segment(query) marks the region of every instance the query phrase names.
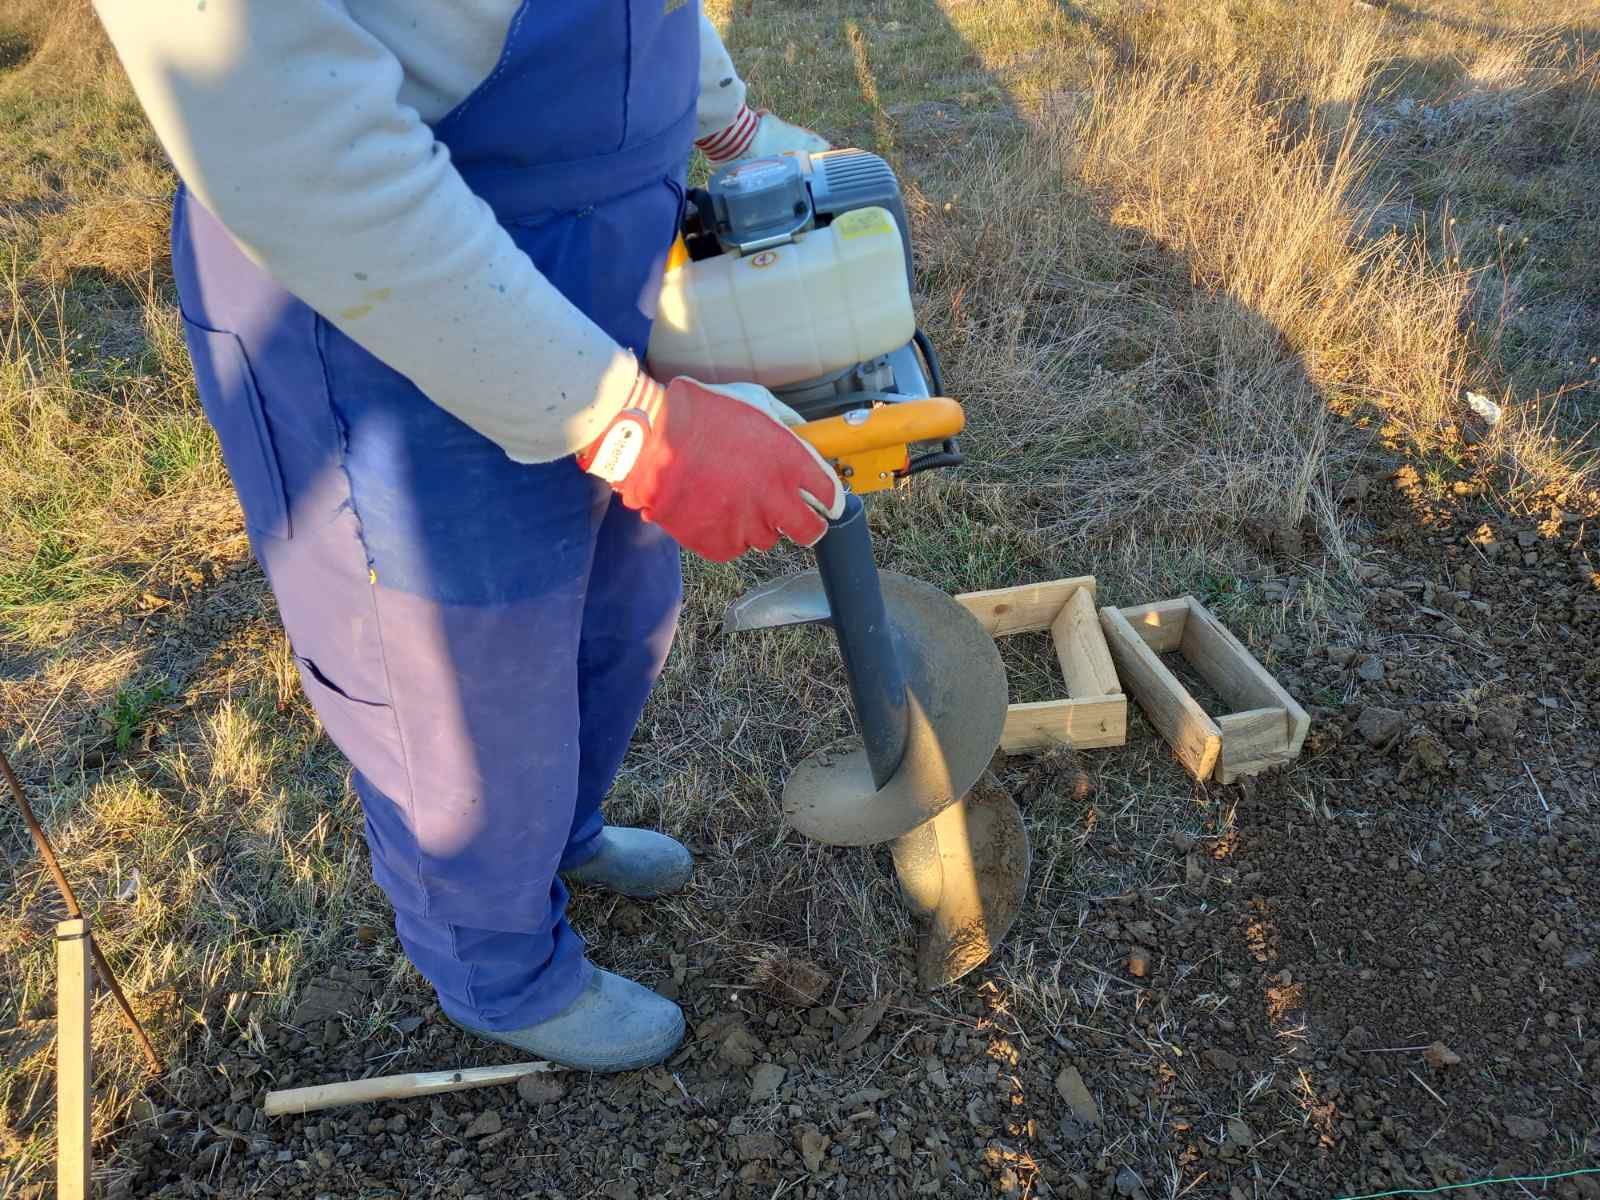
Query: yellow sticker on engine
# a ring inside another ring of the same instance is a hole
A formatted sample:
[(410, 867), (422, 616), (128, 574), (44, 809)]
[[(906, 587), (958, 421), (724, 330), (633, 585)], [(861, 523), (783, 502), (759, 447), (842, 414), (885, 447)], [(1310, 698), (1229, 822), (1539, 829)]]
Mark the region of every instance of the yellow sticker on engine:
[(838, 231), (840, 237), (847, 240), (865, 236), (879, 235), (892, 232), (894, 228), (891, 218), (884, 208), (875, 206), (851, 211), (838, 216), (832, 223), (832, 227)]

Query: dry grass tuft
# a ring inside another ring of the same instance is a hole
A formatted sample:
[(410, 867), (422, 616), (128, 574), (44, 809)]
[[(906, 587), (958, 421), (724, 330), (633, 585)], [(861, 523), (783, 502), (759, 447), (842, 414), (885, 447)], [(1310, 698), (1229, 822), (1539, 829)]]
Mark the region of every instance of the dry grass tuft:
[[(107, 307), (94, 324), (69, 312), (67, 293), (38, 284), (27, 297), (13, 279), (11, 293), (13, 319), (0, 338), (0, 602), (6, 610), (0, 641), (20, 651), (40, 650), (70, 633), (94, 626), (131, 607), (158, 608), (193, 582), (195, 548), (205, 546), (204, 557), (237, 558), (244, 548), (236, 506), (228, 495), (218, 452), (194, 399), (172, 310), (161, 303)], [(123, 348), (128, 358), (110, 358), (112, 348)]]
[(169, 271), (169, 232), (171, 201), (167, 194), (128, 194), (108, 197), (80, 204), (69, 210), (44, 216), (39, 223), (40, 267), (47, 280), (64, 283), (75, 271), (100, 271), (121, 282), (137, 286)]
[(7, 31), (28, 52), (19, 55), (18, 70), (28, 72), (33, 85), (64, 91), (84, 82), (100, 83), (116, 66), (113, 52), (89, 0), (9, 0), (3, 21)]

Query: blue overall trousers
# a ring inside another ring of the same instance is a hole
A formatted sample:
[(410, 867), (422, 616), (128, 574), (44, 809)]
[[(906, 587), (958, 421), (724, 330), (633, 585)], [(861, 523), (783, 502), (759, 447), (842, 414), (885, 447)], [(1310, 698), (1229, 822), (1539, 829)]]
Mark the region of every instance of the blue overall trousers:
[[(197, 200), (181, 189), (174, 211), (173, 257), (185, 331), (202, 400), (242, 505), (252, 549), (272, 585), (306, 693), (329, 735), (354, 766), (374, 876), (394, 905), (398, 937), (451, 1016), (491, 1031), (520, 1028), (558, 1014), (584, 990), (592, 971), (564, 915), (568, 896), (556, 873), (597, 853), (601, 806), (670, 645), (682, 592), (676, 543), (621, 504), (571, 459), (525, 466), (439, 407), (257, 268)], [(659, 272), (680, 220), (697, 97), (699, 4), (662, 0), (590, 0), (556, 5), (526, 1), (512, 22), (501, 60), (481, 86), (433, 127), (461, 174), (548, 280), (642, 362), (651, 326), (640, 299)]]

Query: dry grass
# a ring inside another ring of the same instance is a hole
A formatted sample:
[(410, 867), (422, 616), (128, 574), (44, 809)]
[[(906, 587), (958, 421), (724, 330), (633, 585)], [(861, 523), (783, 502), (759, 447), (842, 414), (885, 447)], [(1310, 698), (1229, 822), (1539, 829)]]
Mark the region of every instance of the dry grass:
[[(1155, 2), (1109, 11), (1047, 0), (825, 0), (801, 7), (762, 2), (730, 15), (729, 42), (762, 103), (893, 156), (914, 203), (922, 317), (945, 356), (950, 389), (972, 407), (971, 468), (885, 499), (872, 518), (888, 563), (957, 591), (1095, 571), (1113, 603), (1195, 591), (1248, 637), (1358, 622), (1341, 559), (1340, 474), (1373, 450), (1425, 462), (1437, 488), (1477, 475), (1513, 504), (1585, 506), (1594, 368), (1578, 355), (1600, 312), (1587, 257), (1600, 223), (1588, 184), (1600, 158), (1593, 50), (1578, 36), (1590, 4), (1554, 34), (1534, 4), (1365, 8), (1255, 0), (1222, 7)], [(220, 1031), (283, 1015), (299, 983), (338, 955), (413, 991), (421, 986), (388, 935), (353, 944), (356, 926), (387, 928), (339, 761), (304, 703), (192, 389), (161, 257), (171, 179), (84, 5), (12, 0), (0, 26), (0, 196), (0, 705), (8, 740), (119, 967), (176, 1064), (168, 1088), (203, 1070)], [(692, 563), (682, 637), (616, 790), (614, 820), (655, 824), (694, 842), (703, 863), (696, 889), (667, 909), (699, 954), (751, 966), (802, 945), (857, 992), (904, 961), (911, 933), (879, 853), (822, 850), (781, 827), (774, 795), (790, 763), (847, 730), (846, 697), (831, 644), (816, 630), (728, 643), (715, 632), (722, 605), (754, 581), (802, 562), (793, 552), (724, 568)], [(1054, 774), (1016, 765), (1037, 856), (1031, 903), (986, 992), (1017, 1026), (1047, 1031), (1098, 1020), (1117, 997), (1073, 956), (1085, 902), (1150, 878), (1162, 833), (1218, 814), (1137, 728), (1129, 746)], [(25, 1049), (49, 1012), (51, 895), (16, 822), (1, 818), (0, 1032), (0, 1192), (49, 1161), (48, 1041)], [(105, 1011), (101, 1118), (110, 1129), (140, 1082), (138, 1060)], [(604, 907), (586, 899), (574, 915), (609, 965), (627, 968), (639, 939), (608, 932)], [(1467, 386), (1506, 401), (1508, 420), (1468, 440)], [(1282, 566), (1308, 581), (1291, 602), (1267, 601), (1254, 580)], [(1084, 851), (1092, 837), (1143, 849), (1116, 861)]]
[[(167, 271), (170, 196), (157, 192), (148, 194), (112, 197), (80, 205), (66, 213), (49, 215), (40, 220), (40, 268), (52, 281), (65, 282), (74, 272), (100, 272), (120, 282), (142, 283)], [(151, 182), (166, 183), (160, 176)]]
[(1155, 52), (1129, 70), (1101, 67), (1081, 90), (1045, 99), (1023, 134), (970, 154), (920, 215), (930, 321), (951, 353), (958, 394), (990, 406), (987, 477), (1052, 493), (1058, 511), (1044, 517), (1053, 535), (1092, 539), (1109, 531), (1225, 533), (1250, 520), (1295, 527), (1311, 516), (1328, 551), (1339, 550), (1338, 517), (1328, 484), (1340, 465), (1332, 414), (1379, 422), (1386, 440), (1420, 456), (1445, 453), (1497, 479), (1508, 495), (1564, 498), (1580, 505), (1592, 487), (1592, 458), (1538, 397), (1506, 396), (1507, 418), (1464, 450), (1465, 390), (1503, 382), (1472, 324), (1482, 272), (1432, 254), (1424, 231), (1373, 228), (1370, 197), (1380, 149), (1363, 130), (1384, 55), (1383, 26), (1358, 22), (1303, 45), (1290, 99), (1281, 96), (1283, 68), (1235, 63), (1197, 82), (1194, 59)]
[(5, 19), (10, 44), (26, 48), (20, 63), (0, 75), (0, 116), (8, 147), (0, 173), (0, 425), (0, 644), (11, 654), (35, 656), (75, 633), (103, 626), (170, 597), (197, 569), (195, 549), (237, 557), (243, 546), (221, 547), (238, 528), (215, 443), (197, 408), (175, 310), (163, 292), (166, 217), (173, 182), (86, 4), (9, 6)]

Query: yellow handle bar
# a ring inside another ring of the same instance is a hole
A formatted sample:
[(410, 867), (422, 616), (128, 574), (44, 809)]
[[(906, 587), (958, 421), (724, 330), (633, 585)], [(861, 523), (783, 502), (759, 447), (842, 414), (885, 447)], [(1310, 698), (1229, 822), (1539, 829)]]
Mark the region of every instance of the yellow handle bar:
[(917, 442), (940, 441), (957, 435), (964, 426), (964, 413), (958, 401), (944, 397), (935, 397), (882, 405), (796, 426), (794, 432), (808, 442), (826, 458), (836, 459), (867, 451), (907, 445)]
[(795, 426), (794, 433), (812, 445), (835, 468), (847, 490), (863, 493), (887, 489), (910, 467), (909, 444), (917, 442), (942, 441), (955, 436), (964, 427), (964, 413), (959, 402), (941, 396), (881, 405)]

